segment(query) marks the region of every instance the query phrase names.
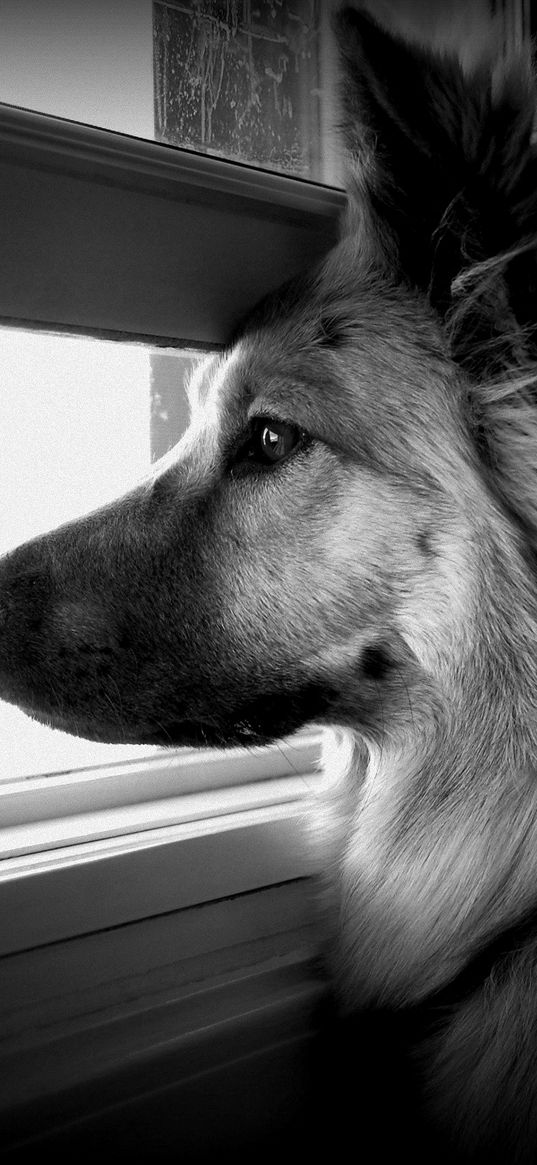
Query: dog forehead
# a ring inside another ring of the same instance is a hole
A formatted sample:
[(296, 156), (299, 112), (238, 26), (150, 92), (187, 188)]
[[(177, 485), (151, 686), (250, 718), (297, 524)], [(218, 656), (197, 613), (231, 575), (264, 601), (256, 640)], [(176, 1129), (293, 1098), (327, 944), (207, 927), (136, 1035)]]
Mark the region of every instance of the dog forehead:
[[(438, 348), (436, 328), (418, 299), (377, 278), (365, 277), (350, 291), (338, 265), (334, 275), (334, 256), (328, 258), (308, 293), (305, 306), (278, 297), (255, 316), (232, 346), (202, 364), (191, 381), (192, 432), (213, 427), (222, 437), (243, 427), (253, 406), (259, 413), (286, 417), (320, 439), (352, 455), (369, 456), (375, 464), (405, 474), (409, 455), (419, 443), (419, 465), (428, 459), (423, 447), (429, 433), (450, 427), (452, 404), (446, 391), (446, 357)], [(415, 454), (410, 461), (415, 472)]]
[(219, 416), (223, 409), (241, 411), (247, 406), (253, 394), (248, 382), (244, 346), (240, 341), (229, 350), (211, 357), (201, 363), (194, 372), (188, 387), (188, 394), (193, 420), (200, 413)]

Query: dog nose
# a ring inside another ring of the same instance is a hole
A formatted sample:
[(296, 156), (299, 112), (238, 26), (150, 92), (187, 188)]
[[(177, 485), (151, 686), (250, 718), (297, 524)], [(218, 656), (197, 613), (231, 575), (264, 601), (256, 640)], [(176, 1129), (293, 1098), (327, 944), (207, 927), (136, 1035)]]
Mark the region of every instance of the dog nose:
[(38, 566), (33, 561), (33, 544), (20, 548), (0, 561), (0, 668), (8, 656), (14, 660), (30, 648), (35, 650), (39, 643), (49, 653), (66, 645), (73, 651), (89, 645), (100, 649), (104, 642), (108, 647), (114, 638), (112, 620), (99, 601), (92, 598), (91, 594), (83, 594), (77, 599), (55, 581), (52, 563), (48, 571), (46, 561)]

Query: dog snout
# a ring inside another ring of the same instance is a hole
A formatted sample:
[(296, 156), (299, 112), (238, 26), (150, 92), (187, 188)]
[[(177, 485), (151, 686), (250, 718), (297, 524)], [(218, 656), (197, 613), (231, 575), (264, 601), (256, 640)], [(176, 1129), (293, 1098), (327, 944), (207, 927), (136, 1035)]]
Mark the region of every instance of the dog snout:
[(51, 594), (51, 582), (49, 574), (24, 563), (19, 555), (15, 554), (6, 557), (0, 564), (0, 632), (7, 632), (14, 627), (20, 635), (25, 626), (34, 631), (40, 627), (45, 609), (47, 609)]
[(110, 611), (90, 587), (79, 586), (78, 594), (69, 594), (69, 588), (57, 578), (51, 564), (47, 565), (45, 555), (41, 566), (33, 565), (32, 544), (27, 544), (0, 562), (0, 668), (10, 661), (20, 662), (28, 652), (46, 651), (63, 656), (65, 648), (74, 655), (78, 651), (112, 649), (125, 639)]
[[(70, 560), (68, 548), (58, 541), (51, 547), (50, 540), (42, 539), (22, 546), (0, 561), (0, 698), (16, 704), (39, 719), (74, 730), (84, 717), (93, 715), (103, 721), (103, 732), (107, 731), (101, 706), (110, 703), (109, 688), (117, 684), (132, 665), (130, 636), (97, 582), (97, 575), (86, 570), (76, 585), (66, 569)], [(118, 710), (108, 735), (120, 735)], [(77, 550), (73, 543), (70, 556), (78, 561)]]
[(50, 606), (52, 591), (51, 577), (47, 569), (37, 564), (24, 547), (0, 559), (0, 698), (22, 703), (26, 700), (28, 688), (27, 675), (39, 665), (42, 653), (43, 624)]
[(115, 651), (121, 642), (122, 646), (126, 636), (119, 632), (111, 615), (101, 604), (89, 598), (80, 601), (60, 600), (52, 606), (48, 620), (50, 633), (61, 655), (64, 648), (68, 648), (71, 653), (82, 652), (103, 653)]

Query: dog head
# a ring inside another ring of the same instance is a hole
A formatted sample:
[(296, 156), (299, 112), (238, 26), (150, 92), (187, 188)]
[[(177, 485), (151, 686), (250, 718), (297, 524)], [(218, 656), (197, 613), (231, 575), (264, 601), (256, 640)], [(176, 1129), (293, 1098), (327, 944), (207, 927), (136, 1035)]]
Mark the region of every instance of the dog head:
[(350, 159), (349, 208), (339, 244), (317, 269), (271, 296), (252, 313), (225, 352), (208, 360), (191, 380), (191, 426), (173, 452), (148, 480), (118, 502), (16, 549), (0, 567), (0, 693), (32, 715), (67, 731), (102, 740), (177, 744), (266, 742), (313, 720), (347, 724), (377, 735), (407, 713), (413, 686), (439, 687), (471, 652), (479, 536), (487, 521), (527, 530), (529, 502), (498, 419), (520, 405), (520, 392), (493, 396), (490, 383), (513, 359), (513, 348), (527, 332), (535, 280), (535, 255), (524, 246), (534, 208), (534, 164), (531, 149), (533, 95), (529, 75), (519, 68), (497, 77), (484, 68), (467, 80), (458, 65), (404, 44), (353, 10), (339, 17), (339, 35), (346, 66), (346, 136)]

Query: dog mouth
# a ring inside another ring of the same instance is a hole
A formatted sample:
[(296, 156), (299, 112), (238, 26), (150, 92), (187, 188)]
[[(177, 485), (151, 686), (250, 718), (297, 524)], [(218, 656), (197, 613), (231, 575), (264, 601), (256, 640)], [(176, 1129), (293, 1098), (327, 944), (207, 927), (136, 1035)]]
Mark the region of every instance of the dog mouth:
[(165, 747), (217, 748), (222, 749), (240, 746), (249, 747), (271, 744), (281, 733), (276, 725), (272, 724), (270, 728), (252, 724), (248, 719), (228, 723), (224, 726), (210, 721), (184, 719), (165, 724), (140, 735), (137, 743)]
[(28, 705), (20, 704), (21, 711), (33, 721), (45, 727), (97, 742), (122, 745), (133, 745), (175, 748), (182, 747), (223, 749), (239, 745), (256, 746), (271, 743), (275, 737), (275, 729), (262, 728), (246, 720), (227, 723), (225, 727), (211, 719), (178, 719), (168, 722), (163, 722), (151, 728), (126, 724), (108, 724), (54, 712), (44, 712)]
[(139, 735), (136, 743), (165, 747), (193, 747), (197, 748), (210, 747), (218, 747), (223, 748), (232, 746), (235, 742), (228, 734), (224, 734), (220, 728), (207, 722), (184, 719), (165, 724)]
[(127, 719), (114, 722), (75, 712), (40, 710), (27, 704), (19, 705), (30, 718), (48, 727), (98, 742), (114, 744), (151, 746), (166, 748), (192, 747), (203, 748), (259, 747), (273, 743), (276, 739), (294, 732), (308, 722), (324, 719), (328, 709), (327, 692), (318, 688), (308, 687), (300, 691), (271, 693), (256, 697), (235, 708), (225, 707), (206, 716), (202, 707), (199, 715), (157, 720), (147, 723)]
[(300, 689), (267, 693), (249, 700), (230, 713), (224, 710), (218, 718), (201, 717), (194, 719), (179, 719), (165, 723), (145, 734), (142, 743), (147, 744), (219, 748), (264, 746), (303, 727), (306, 723), (325, 719), (334, 702), (334, 693), (319, 685), (308, 685)]

